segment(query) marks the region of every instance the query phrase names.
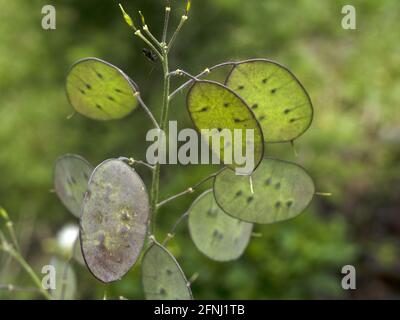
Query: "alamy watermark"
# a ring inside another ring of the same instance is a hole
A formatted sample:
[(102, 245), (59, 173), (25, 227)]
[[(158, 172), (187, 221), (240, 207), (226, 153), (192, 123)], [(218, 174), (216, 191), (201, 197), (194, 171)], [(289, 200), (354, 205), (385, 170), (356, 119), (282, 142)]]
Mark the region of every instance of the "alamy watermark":
[(41, 12), (43, 16), (41, 21), (41, 25), (44, 30), (55, 30), (56, 28), (56, 10), (54, 6), (50, 5), (45, 5), (44, 7), (43, 5)]
[[(176, 121), (169, 121), (168, 138), (165, 132), (159, 129), (152, 129), (147, 132), (146, 141), (154, 142), (147, 148), (146, 159), (148, 163), (153, 165), (157, 163), (164, 164), (175, 164), (179, 163), (184, 165), (193, 164), (217, 164), (234, 165), (236, 175), (247, 175), (251, 174), (255, 167), (254, 142), (254, 129), (204, 129), (200, 130), (201, 136), (200, 140), (198, 133), (193, 129), (188, 128), (178, 131)], [(185, 143), (178, 148), (178, 142), (183, 142)]]
[(47, 290), (55, 290), (56, 288), (56, 270), (54, 266), (52, 265), (44, 265), (42, 268), (41, 273), (45, 275), (43, 276), (42, 281), (42, 287)]
[(342, 7), (342, 9), (341, 13), (344, 15), (341, 22), (342, 28), (346, 30), (351, 29), (351, 30), (355, 30), (356, 28), (356, 10), (354, 6), (352, 5), (346, 5)]
[(342, 267), (341, 273), (345, 275), (342, 279), (341, 285), (344, 290), (350, 290), (348, 289), (355, 290), (356, 288), (356, 270), (354, 266), (350, 265), (346, 265)]

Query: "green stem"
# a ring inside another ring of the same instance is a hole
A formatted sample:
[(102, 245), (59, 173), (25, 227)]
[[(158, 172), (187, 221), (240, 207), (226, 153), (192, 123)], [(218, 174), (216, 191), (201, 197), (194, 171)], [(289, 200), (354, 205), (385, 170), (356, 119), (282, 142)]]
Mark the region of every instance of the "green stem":
[[(161, 60), (163, 68), (164, 79), (163, 94), (162, 112), (161, 114), (160, 129), (168, 136), (167, 130), (168, 120), (169, 101), (170, 83), (169, 71), (168, 58), (168, 54), (167, 49), (163, 49), (163, 59)], [(156, 217), (157, 213), (157, 206), (159, 195), (159, 191), (160, 167), (160, 163), (157, 162), (155, 165), (152, 178), (151, 195), (151, 234), (154, 234), (155, 230)]]
[(216, 69), (227, 66), (234, 66), (238, 63), (236, 62), (231, 61), (229, 62), (225, 62), (221, 63), (209, 68), (207, 68), (203, 71), (186, 82), (179, 87), (170, 94), (169, 99), (170, 100), (181, 91), (187, 87), (195, 81), (193, 78), (197, 79), (203, 76), (208, 74), (215, 69)]
[(192, 193), (199, 187), (203, 184), (211, 179), (215, 178), (221, 171), (225, 169), (225, 167), (223, 167), (223, 168), (212, 174), (204, 178), (192, 186), (183, 191), (168, 198), (164, 200), (157, 204), (157, 206), (158, 208), (169, 202), (178, 198), (184, 195)]
[(18, 242), (13, 225), (12, 221), (11, 220), (6, 223), (6, 226), (10, 235), (11, 240), (17, 250), (20, 251), (19, 243)]
[(332, 193), (326, 192), (315, 192), (315, 195), (321, 196), (325, 196), (328, 197), (332, 196)]
[[(68, 272), (68, 270), (70, 267), (71, 262), (73, 257), (73, 255), (71, 254), (67, 261), (66, 261), (63, 272), (62, 282), (60, 299), (63, 300), (65, 300), (66, 288)], [(74, 248), (76, 244), (76, 242), (75, 241)]]
[(42, 284), (39, 278), (30, 266), (26, 261), (20, 254), (20, 253), (16, 251), (11, 247), (9, 245), (5, 245), (7, 246), (0, 247), (1, 248), (16, 260), (28, 274), (41, 293), (47, 300), (51, 300), (51, 296), (50, 295), (42, 286)]
[(157, 54), (163, 64), (164, 64), (163, 57), (163, 56), (155, 46), (142, 34), (140, 30), (136, 30), (134, 34), (144, 41), (150, 48), (151, 50)]
[[(7, 213), (4, 209), (0, 207), (0, 216), (4, 219), (6, 223), (6, 227), (11, 238), (13, 244), (18, 251), (20, 251), (20, 249), (16, 235), (14, 228), (13, 222), (12, 221), (9, 217)], [(2, 236), (2, 240), (4, 238), (3, 234)]]
[(157, 129), (160, 129), (158, 122), (157, 122), (152, 113), (145, 103), (144, 102), (141, 97), (140, 92), (136, 92), (136, 96), (139, 103), (142, 107), (145, 112), (149, 117), (153, 124)]
[(0, 290), (6, 290), (10, 292), (40, 292), (37, 288), (33, 287), (25, 287), (15, 286), (12, 284), (0, 284)]
[(164, 47), (161, 44), (155, 37), (151, 32), (149, 29), (150, 28), (146, 25), (144, 25), (143, 28), (144, 31), (152, 41), (156, 44), (159, 49), (161, 49)]
[(170, 0), (166, 1), (165, 16), (163, 32), (162, 38), (162, 42), (165, 46), (166, 45), (166, 41), (168, 29), (169, 21), (171, 11)]
[(187, 15), (183, 15), (181, 18), (180, 22), (170, 41), (168, 45), (168, 52), (171, 49), (177, 37), (177, 36), (182, 28), (184, 24), (188, 18), (188, 16)]
[(182, 216), (178, 218), (178, 219), (175, 223), (170, 232), (168, 233), (163, 242), (163, 246), (165, 246), (169, 240), (170, 240), (175, 236), (175, 232), (180, 223), (186, 218), (188, 217), (189, 213), (190, 212), (185, 212)]

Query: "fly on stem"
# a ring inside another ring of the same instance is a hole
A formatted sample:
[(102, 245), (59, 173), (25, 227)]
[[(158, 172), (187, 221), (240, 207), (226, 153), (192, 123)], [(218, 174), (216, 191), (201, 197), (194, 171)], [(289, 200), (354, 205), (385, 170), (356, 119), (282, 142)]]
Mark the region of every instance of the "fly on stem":
[(157, 58), (157, 56), (153, 51), (146, 48), (143, 48), (142, 51), (143, 55), (151, 62), (153, 63), (156, 62)]

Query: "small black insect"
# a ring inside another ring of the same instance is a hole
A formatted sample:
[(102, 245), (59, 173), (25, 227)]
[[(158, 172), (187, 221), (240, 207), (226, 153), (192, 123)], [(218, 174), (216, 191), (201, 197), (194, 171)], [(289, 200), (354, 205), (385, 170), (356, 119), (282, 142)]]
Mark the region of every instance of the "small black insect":
[(145, 48), (144, 49), (143, 47), (142, 52), (146, 58), (152, 62), (154, 62), (158, 59), (157, 58), (156, 52), (155, 54), (152, 50)]

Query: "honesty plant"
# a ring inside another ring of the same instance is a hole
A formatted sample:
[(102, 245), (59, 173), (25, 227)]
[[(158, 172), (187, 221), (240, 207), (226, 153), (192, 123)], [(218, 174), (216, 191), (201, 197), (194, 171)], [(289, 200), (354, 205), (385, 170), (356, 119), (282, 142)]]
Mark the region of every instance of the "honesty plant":
[[(159, 123), (141, 98), (140, 88), (127, 74), (111, 64), (96, 58), (85, 58), (74, 64), (67, 77), (66, 91), (69, 101), (77, 112), (94, 120), (106, 120), (121, 119), (140, 105), (158, 130), (167, 130), (169, 103), (178, 93), (191, 85), (187, 95), (187, 109), (196, 130), (211, 129), (217, 134), (223, 130), (252, 129), (254, 133), (253, 141), (255, 169), (247, 175), (237, 175), (234, 170), (239, 164), (231, 163), (183, 192), (163, 201), (159, 201), (159, 182), (161, 163), (153, 165), (132, 158), (122, 157), (106, 160), (94, 168), (80, 156), (66, 155), (58, 159), (55, 166), (55, 190), (66, 208), (80, 219), (80, 242), (83, 256), (87, 266), (95, 277), (105, 283), (118, 280), (127, 272), (138, 259), (147, 240), (146, 249), (141, 262), (143, 285), (146, 299), (192, 299), (190, 285), (178, 263), (165, 246), (174, 233), (177, 225), (187, 217), (190, 234), (197, 248), (212, 260), (227, 261), (239, 258), (246, 248), (251, 238), (253, 223), (274, 223), (295, 217), (307, 207), (316, 192), (313, 181), (303, 168), (296, 164), (266, 157), (265, 144), (292, 142), (307, 130), (312, 122), (313, 110), (310, 98), (302, 85), (290, 71), (276, 62), (264, 59), (254, 59), (237, 62), (225, 62), (206, 69), (195, 77), (182, 70), (170, 71), (168, 57), (178, 34), (187, 19), (191, 2), (187, 0), (185, 13), (171, 39), (167, 41), (168, 27), (171, 5), (166, 1), (164, 30), (160, 41), (153, 36), (141, 12), (142, 27), (136, 27), (131, 17), (121, 8), (125, 20), (136, 36), (145, 42), (148, 47), (144, 53), (154, 61), (159, 61), (163, 68), (164, 82), (162, 115)], [(156, 240), (154, 234), (157, 210), (160, 206), (181, 196), (195, 191), (197, 187), (214, 178), (213, 188), (201, 194), (177, 222), (164, 241)], [(202, 79), (216, 68), (231, 67), (224, 84)], [(137, 164), (147, 166), (152, 172), (152, 183), (148, 190), (138, 173), (132, 167)], [(186, 76), (190, 79), (174, 91), (170, 91), (170, 78), (174, 76)], [(218, 147), (221, 161), (232, 148), (232, 144), (223, 144)], [(211, 151), (215, 146), (208, 141)]]

